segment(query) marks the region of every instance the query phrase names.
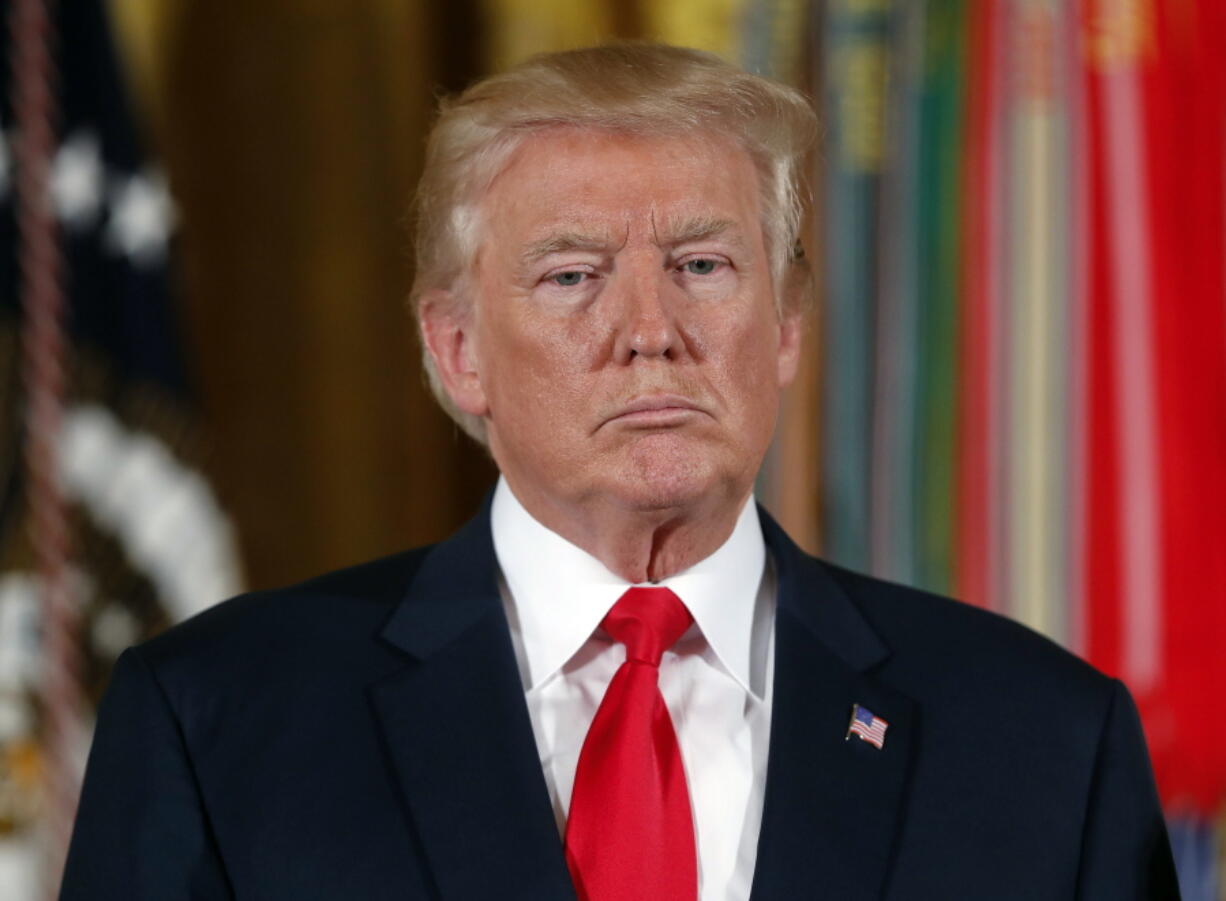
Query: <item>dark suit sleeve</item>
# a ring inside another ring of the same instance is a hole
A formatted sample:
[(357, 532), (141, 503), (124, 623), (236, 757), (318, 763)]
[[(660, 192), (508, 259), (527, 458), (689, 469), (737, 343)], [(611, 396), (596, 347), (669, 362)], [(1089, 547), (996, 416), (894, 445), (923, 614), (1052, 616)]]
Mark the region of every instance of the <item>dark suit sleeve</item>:
[(61, 901), (119, 901), (163, 901), (228, 899), (232, 897), (209, 827), (178, 722), (155, 676), (136, 648), (127, 650), (115, 664), (111, 682), (101, 704), (61, 892)]
[(1173, 859), (1137, 710), (1126, 688), (1117, 681), (1099, 745), (1084, 834), (1078, 896), (1079, 901), (1178, 901), (1179, 895)]

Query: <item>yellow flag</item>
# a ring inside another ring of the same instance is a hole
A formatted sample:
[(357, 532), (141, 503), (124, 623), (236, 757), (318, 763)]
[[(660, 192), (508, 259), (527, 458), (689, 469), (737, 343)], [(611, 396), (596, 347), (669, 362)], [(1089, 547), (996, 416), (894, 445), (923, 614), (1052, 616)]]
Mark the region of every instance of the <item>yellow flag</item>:
[(747, 0), (671, 0), (671, 2), (647, 3), (641, 5), (645, 36), (651, 39), (711, 51), (730, 61), (739, 61), (742, 55), (742, 27), (745, 17)]
[(484, 13), (490, 36), (491, 67), (496, 70), (506, 68), (535, 54), (591, 45), (616, 37), (611, 4), (602, 0), (484, 0)]

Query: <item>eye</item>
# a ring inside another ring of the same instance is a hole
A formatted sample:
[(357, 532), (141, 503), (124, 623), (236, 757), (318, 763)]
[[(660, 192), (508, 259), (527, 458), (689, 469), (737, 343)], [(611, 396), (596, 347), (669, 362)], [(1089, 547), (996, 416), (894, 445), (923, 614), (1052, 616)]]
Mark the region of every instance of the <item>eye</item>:
[(684, 262), (681, 268), (690, 274), (697, 275), (709, 275), (715, 272), (721, 263), (718, 260), (706, 258), (697, 258)]
[(587, 278), (588, 273), (576, 270), (568, 270), (550, 275), (547, 280), (552, 282), (562, 287), (572, 287), (580, 284)]

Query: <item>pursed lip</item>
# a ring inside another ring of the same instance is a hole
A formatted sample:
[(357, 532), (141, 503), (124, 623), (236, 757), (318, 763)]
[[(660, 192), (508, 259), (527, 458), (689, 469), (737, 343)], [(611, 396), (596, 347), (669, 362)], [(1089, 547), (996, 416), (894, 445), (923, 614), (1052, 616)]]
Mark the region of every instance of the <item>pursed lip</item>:
[(615, 422), (628, 425), (659, 426), (678, 424), (696, 413), (707, 413), (702, 407), (687, 397), (669, 394), (655, 394), (636, 398), (619, 408), (601, 424), (604, 425)]

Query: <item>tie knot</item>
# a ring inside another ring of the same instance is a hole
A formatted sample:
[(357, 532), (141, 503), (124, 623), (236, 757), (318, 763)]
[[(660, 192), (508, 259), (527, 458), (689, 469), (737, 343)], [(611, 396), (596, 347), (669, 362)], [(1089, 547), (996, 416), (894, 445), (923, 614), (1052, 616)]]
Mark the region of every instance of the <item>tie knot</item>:
[(658, 668), (663, 652), (679, 639), (693, 621), (693, 617), (680, 599), (669, 589), (661, 587), (634, 587), (627, 590), (613, 606), (602, 622), (603, 627), (617, 641), (626, 647), (627, 659), (642, 662)]

